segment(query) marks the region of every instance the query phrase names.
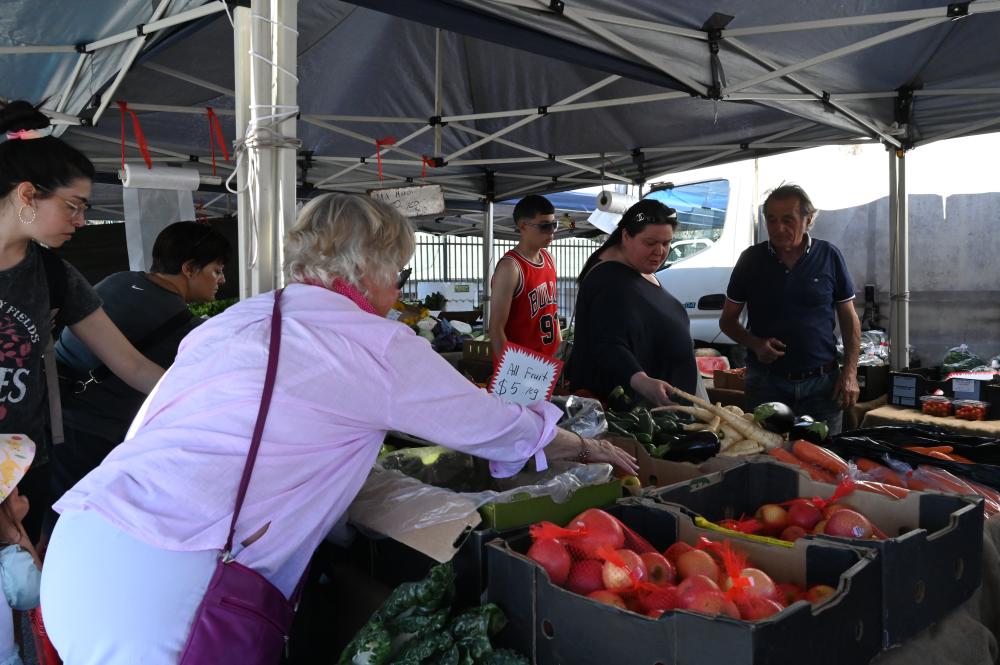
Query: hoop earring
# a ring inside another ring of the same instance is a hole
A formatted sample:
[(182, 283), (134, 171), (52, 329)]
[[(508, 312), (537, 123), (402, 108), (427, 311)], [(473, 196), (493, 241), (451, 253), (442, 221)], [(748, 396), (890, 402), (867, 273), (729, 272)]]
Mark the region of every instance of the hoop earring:
[[(19, 220), (22, 224), (29, 225), (34, 223), (37, 214), (34, 208), (26, 205), (22, 205), (19, 209), (17, 215)], [(31, 216), (30, 220), (25, 220), (23, 216), (23, 211), (26, 209), (31, 210)]]

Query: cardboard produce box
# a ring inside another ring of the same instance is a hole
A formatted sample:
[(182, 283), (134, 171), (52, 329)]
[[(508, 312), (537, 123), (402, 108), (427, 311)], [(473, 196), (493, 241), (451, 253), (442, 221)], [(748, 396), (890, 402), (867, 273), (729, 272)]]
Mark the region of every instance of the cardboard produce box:
[(607, 434), (600, 437), (607, 440), (636, 457), (639, 468), (638, 476), (643, 487), (648, 488), (664, 487), (703, 476), (707, 474), (736, 466), (744, 462), (744, 458), (736, 457), (716, 456), (699, 465), (686, 462), (677, 462), (654, 458), (635, 439), (614, 434)]
[(740, 391), (745, 391), (745, 368), (737, 371), (716, 369), (713, 375), (713, 388)]
[[(901, 643), (944, 616), (973, 595), (981, 580), (983, 514), (981, 500), (931, 492), (911, 492), (905, 499), (897, 500), (870, 492), (856, 491), (843, 500), (855, 507), (890, 536), (888, 540), (850, 540), (824, 536), (808, 536), (806, 540), (847, 542), (879, 552), (883, 645), (887, 648)], [(760, 460), (655, 492), (657, 500), (681, 506), (713, 522), (750, 516), (763, 504), (783, 502), (798, 497), (830, 497), (836, 489), (834, 485), (814, 482), (802, 471), (779, 463)]]
[[(350, 522), (361, 531), (361, 542), (354, 545), (358, 561), (366, 566), (373, 578), (391, 586), (424, 576), (435, 563), (453, 560), (460, 601), (478, 605), (486, 587), (487, 575), (484, 547), (487, 542), (512, 530), (518, 530), (539, 521), (565, 523), (586, 509), (612, 504), (623, 495), (619, 480), (579, 488), (563, 503), (556, 502), (552, 497), (526, 495), (509, 502), (489, 503), (479, 507), (456, 492), (431, 486), (409, 477), (375, 470), (349, 510)], [(433, 521), (424, 517), (434, 515)]]
[[(699, 664), (752, 665), (807, 663), (818, 665), (868, 662), (880, 649), (880, 619), (876, 555), (872, 550), (807, 540), (790, 548), (733, 540), (752, 562), (780, 582), (832, 585), (838, 592), (826, 602), (815, 606), (801, 600), (766, 620), (749, 622), (674, 609), (655, 619), (594, 601), (552, 584), (543, 568), (524, 555), (532, 543), (527, 533), (504, 540), (496, 540), (486, 546), (490, 575), (487, 598), (501, 607), (510, 621), (499, 641), (526, 654), (537, 665), (612, 663), (619, 665), (695, 665)], [(719, 542), (732, 539), (695, 527), (690, 518), (669, 507), (641, 499), (624, 499), (609, 511), (661, 551), (679, 539), (694, 544), (701, 534)]]

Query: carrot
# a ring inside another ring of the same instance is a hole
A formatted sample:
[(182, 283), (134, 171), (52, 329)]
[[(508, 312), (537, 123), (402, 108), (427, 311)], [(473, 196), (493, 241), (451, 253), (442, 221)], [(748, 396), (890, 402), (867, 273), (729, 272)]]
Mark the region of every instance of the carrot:
[(960, 494), (976, 494), (975, 490), (961, 479), (946, 470), (927, 465), (920, 465), (919, 468), (929, 480), (929, 482), (936, 483), (946, 491), (951, 493)]
[(950, 454), (954, 450), (952, 446), (943, 445), (941, 446), (904, 446), (904, 449), (919, 453), (920, 454), (928, 455), (934, 451), (946, 454)]
[(955, 461), (953, 457), (945, 453), (935, 450), (929, 450), (925, 455), (933, 458), (951, 462)]
[(977, 463), (970, 459), (960, 455), (953, 453), (949, 455), (951, 456), (952, 460), (957, 462), (969, 464), (973, 464)]
[(859, 489), (884, 495), (892, 498), (899, 499), (905, 498), (909, 494), (909, 490), (903, 487), (875, 481), (859, 480), (861, 481), (854, 481), (855, 486)]
[(775, 458), (784, 463), (797, 466), (807, 471), (811, 479), (815, 481), (833, 484), (837, 482), (835, 477), (829, 472), (804, 461), (782, 448), (774, 448), (767, 451), (767, 454)]
[(978, 493), (986, 498), (990, 499), (1000, 505), (1000, 492), (998, 492), (992, 488), (986, 486), (972, 481), (967, 481), (965, 482)]
[(886, 466), (867, 458), (860, 457), (854, 460), (859, 469), (873, 477), (876, 481), (902, 488), (909, 487), (901, 475)]
[(826, 449), (804, 440), (796, 440), (792, 446), (792, 451), (795, 456), (806, 462), (817, 466), (833, 474), (834, 476), (845, 475), (849, 472), (849, 468), (847, 464), (841, 457)]

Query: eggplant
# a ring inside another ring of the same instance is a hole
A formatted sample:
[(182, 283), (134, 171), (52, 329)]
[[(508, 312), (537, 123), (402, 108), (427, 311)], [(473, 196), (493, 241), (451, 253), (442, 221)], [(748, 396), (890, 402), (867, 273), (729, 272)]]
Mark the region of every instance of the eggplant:
[(657, 446), (652, 455), (657, 458), (670, 461), (700, 463), (718, 454), (720, 449), (720, 440), (716, 434), (706, 431), (688, 433), (674, 436), (674, 440)]
[(828, 427), (824, 421), (816, 421), (807, 414), (798, 418), (789, 432), (789, 439), (793, 441), (801, 439), (808, 441), (815, 444), (821, 444), (825, 442), (829, 435), (829, 431)]
[(754, 409), (753, 414), (755, 422), (766, 430), (782, 434), (788, 433), (792, 428), (796, 421), (796, 417), (792, 410), (785, 404), (778, 402), (769, 402), (761, 404)]

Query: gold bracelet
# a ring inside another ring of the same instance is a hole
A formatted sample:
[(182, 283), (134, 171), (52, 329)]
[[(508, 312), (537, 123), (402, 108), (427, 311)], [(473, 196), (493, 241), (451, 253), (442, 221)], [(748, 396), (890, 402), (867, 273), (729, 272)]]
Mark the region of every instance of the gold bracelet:
[(590, 451), (587, 445), (586, 441), (580, 433), (576, 433), (581, 442), (581, 451), (578, 456), (578, 461), (581, 463), (587, 463), (590, 456)]

